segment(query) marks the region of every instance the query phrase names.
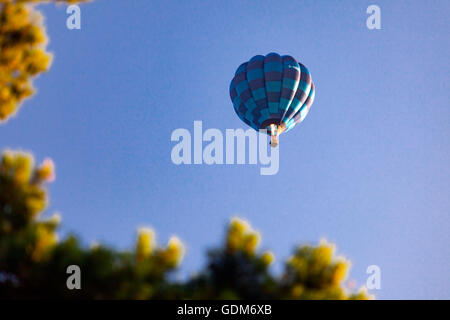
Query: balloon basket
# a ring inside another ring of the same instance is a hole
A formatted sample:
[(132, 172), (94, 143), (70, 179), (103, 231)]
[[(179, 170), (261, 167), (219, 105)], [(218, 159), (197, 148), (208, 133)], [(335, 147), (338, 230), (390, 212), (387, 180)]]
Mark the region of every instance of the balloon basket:
[(275, 136), (271, 136), (270, 146), (274, 148), (278, 146), (279, 140), (278, 141), (278, 136), (274, 135)]
[(271, 139), (270, 144), (273, 148), (277, 147), (279, 142), (278, 139), (279, 132), (279, 128), (278, 126), (274, 124), (270, 124), (270, 129)]

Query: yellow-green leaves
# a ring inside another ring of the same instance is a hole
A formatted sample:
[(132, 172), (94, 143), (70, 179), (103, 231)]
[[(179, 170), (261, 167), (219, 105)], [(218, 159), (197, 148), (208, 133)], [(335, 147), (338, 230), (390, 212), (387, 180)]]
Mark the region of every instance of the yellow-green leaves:
[(35, 232), (34, 234), (35, 238), (30, 247), (33, 250), (29, 253), (31, 254), (31, 259), (36, 262), (39, 262), (45, 259), (47, 259), (51, 249), (57, 244), (58, 240), (58, 236), (55, 230), (59, 226), (59, 215), (55, 215), (47, 221), (43, 221), (35, 224)]
[(5, 151), (2, 156), (0, 163), (0, 227), (0, 231), (7, 232), (21, 228), (38, 216), (40, 212), (44, 210), (47, 204), (46, 192), (44, 188), (44, 183), (51, 181), (54, 177), (53, 163), (48, 159), (43, 162), (40, 166), (35, 166), (33, 157), (29, 154), (18, 152)]
[(140, 228), (138, 231), (138, 236), (136, 244), (136, 258), (137, 262), (141, 262), (142, 261), (150, 256), (155, 246), (155, 234), (153, 230), (149, 228)]
[(170, 238), (166, 247), (164, 248), (157, 248), (155, 233), (151, 228), (140, 228), (138, 231), (138, 235), (136, 243), (136, 259), (137, 263), (144, 263), (153, 260), (152, 263), (157, 263), (170, 269), (178, 266), (181, 261), (184, 254), (184, 246), (180, 240), (174, 236)]
[(249, 255), (253, 255), (259, 243), (259, 236), (258, 232), (254, 231), (246, 221), (236, 218), (232, 219), (227, 232), (226, 244), (227, 248), (231, 253), (238, 250), (244, 252)]
[(84, 0), (0, 0), (0, 123), (5, 121), (15, 114), (23, 101), (34, 94), (33, 81), (34, 77), (47, 70), (50, 66), (52, 58), (51, 54), (46, 51), (47, 37), (41, 14), (36, 10), (33, 5), (39, 3), (71, 3), (86, 2)]
[[(307, 245), (297, 248), (292, 256), (288, 260), (286, 264), (286, 270), (283, 276), (284, 280), (283, 288), (285, 297), (291, 299), (350, 299), (355, 296), (347, 293), (343, 288), (343, 282), (346, 278), (350, 263), (342, 257), (335, 257), (335, 246), (322, 240), (317, 247)], [(365, 294), (361, 292), (358, 297), (360, 298), (368, 298)]]
[(42, 16), (31, 7), (20, 3), (17, 4), (8, 2), (0, 6), (0, 117), (0, 121), (5, 121), (16, 112), (23, 100), (33, 94), (34, 90), (32, 84), (32, 79), (40, 73), (48, 69), (51, 61), (51, 55), (45, 51), (47, 40), (46, 34), (42, 22)]

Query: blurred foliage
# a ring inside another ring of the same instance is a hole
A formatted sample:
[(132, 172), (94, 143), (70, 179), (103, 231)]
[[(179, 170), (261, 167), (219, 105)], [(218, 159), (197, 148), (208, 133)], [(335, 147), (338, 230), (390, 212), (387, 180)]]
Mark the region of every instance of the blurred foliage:
[[(364, 299), (369, 297), (364, 291), (355, 294), (347, 293), (343, 286), (349, 264), (342, 258), (335, 257), (333, 246), (323, 241), (318, 247), (306, 246), (299, 247), (287, 261), (282, 276), (274, 276), (269, 269), (275, 258), (271, 252), (258, 250), (260, 235), (250, 227), (248, 223), (237, 218), (233, 219), (227, 228), (223, 246), (209, 251), (206, 268), (184, 282), (172, 280), (171, 274), (181, 262), (184, 252), (184, 246), (178, 238), (172, 237), (164, 247), (157, 246), (154, 230), (147, 228), (139, 228), (134, 250), (120, 251), (97, 244), (86, 249), (73, 234), (60, 242), (56, 232), (60, 219), (58, 213), (47, 219), (40, 219), (39, 215), (46, 209), (48, 201), (45, 185), (54, 179), (54, 167), (52, 161), (46, 158), (41, 165), (36, 166), (31, 155), (19, 152), (4, 151), (0, 165), (0, 298), (73, 298), (96, 299), (270, 299)], [(78, 265), (81, 270), (82, 290), (69, 290), (66, 285), (67, 276), (66, 270), (69, 265)]]
[(32, 81), (34, 77), (47, 70), (50, 66), (52, 57), (50, 53), (46, 52), (47, 38), (42, 15), (34, 9), (34, 4), (54, 2), (55, 3), (74, 3), (84, 1), (66, 0), (45, 0), (41, 1), (37, 0), (0, 0), (0, 122), (5, 121), (17, 112), (17, 110), (24, 99), (31, 96), (34, 92)]
[[(227, 228), (224, 244), (208, 252), (207, 266), (196, 275), (184, 281), (174, 281), (172, 275), (182, 260), (184, 253), (184, 246), (178, 238), (172, 237), (165, 246), (158, 246), (154, 231), (148, 228), (139, 228), (134, 250), (120, 251), (98, 244), (86, 249), (73, 234), (60, 241), (57, 234), (60, 218), (58, 213), (47, 219), (40, 219), (48, 204), (46, 184), (54, 180), (54, 164), (49, 158), (36, 166), (31, 155), (19, 152), (3, 151), (0, 164), (0, 298), (19, 299), (65, 298), (72, 299), (276, 299), (365, 299), (370, 298), (364, 290), (354, 293), (348, 293), (343, 284), (349, 267), (349, 262), (342, 258), (335, 257), (333, 245), (323, 242), (316, 246), (300, 246), (285, 263), (283, 273), (279, 277), (270, 272), (270, 266), (275, 259), (271, 252), (258, 250), (260, 235), (243, 220), (233, 219)], [(52, 56), (45, 51), (47, 39), (41, 16), (32, 5), (38, 3), (73, 3), (81, 1), (0, 0), (0, 121), (4, 121), (14, 114), (22, 101), (33, 94), (32, 78), (48, 69)], [(81, 270), (81, 290), (68, 290), (66, 283), (69, 276), (66, 271), (69, 265), (78, 265)]]
[[(0, 167), (0, 298), (19, 298), (70, 297), (103, 299), (110, 298), (120, 298), (141, 299), (161, 297), (170, 284), (166, 281), (167, 273), (177, 267), (182, 258), (184, 251), (183, 245), (176, 237), (172, 237), (166, 246), (161, 248), (156, 245), (153, 230), (147, 229), (139, 229), (135, 251), (119, 252), (100, 245), (95, 245), (88, 249), (84, 249), (73, 235), (59, 243), (56, 229), (60, 220), (58, 214), (46, 220), (40, 220), (39, 215), (47, 206), (45, 184), (54, 178), (53, 165), (50, 160), (46, 160), (39, 166), (35, 166), (31, 155), (17, 152), (5, 151), (2, 157)], [(78, 265), (82, 271), (83, 290), (69, 291), (66, 286), (66, 270), (69, 265)]]

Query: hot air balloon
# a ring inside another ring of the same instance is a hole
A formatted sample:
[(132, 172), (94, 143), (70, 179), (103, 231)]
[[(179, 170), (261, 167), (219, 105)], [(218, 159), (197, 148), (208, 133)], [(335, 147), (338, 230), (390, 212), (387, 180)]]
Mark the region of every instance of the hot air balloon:
[(266, 56), (258, 55), (239, 66), (230, 85), (230, 96), (235, 110), (240, 119), (255, 130), (266, 129), (271, 138), (271, 146), (275, 148), (278, 144), (278, 137), (281, 133), (289, 131), (305, 118), (314, 100), (315, 90), (309, 70), (302, 64), (298, 62), (292, 57), (287, 55), (281, 56), (276, 53), (270, 53)]

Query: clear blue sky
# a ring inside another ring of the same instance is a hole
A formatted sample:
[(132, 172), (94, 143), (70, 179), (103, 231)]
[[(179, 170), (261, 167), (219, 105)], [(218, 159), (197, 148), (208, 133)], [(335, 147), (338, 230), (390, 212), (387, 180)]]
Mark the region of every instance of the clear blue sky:
[[(352, 260), (351, 278), (361, 285), (365, 283), (367, 266), (376, 263), (382, 270), (381, 291), (371, 291), (381, 298), (450, 298), (450, 183), (449, 34), (449, 1), (435, 1), (425, 4), (414, 1), (148, 1), (98, 1), (82, 6), (82, 30), (67, 30), (65, 7), (43, 6), (54, 61), (50, 72), (37, 79), (38, 94), (26, 103), (17, 116), (0, 128), (0, 146), (31, 151), (39, 161), (48, 156), (56, 162), (57, 178), (50, 188), (51, 204), (49, 213), (60, 210), (63, 218), (62, 235), (74, 230), (85, 242), (102, 241), (119, 248), (132, 247), (137, 226), (154, 226), (160, 242), (165, 243), (172, 233), (179, 236), (188, 247), (180, 274), (188, 274), (203, 266), (206, 248), (219, 244), (226, 224), (231, 216), (245, 217), (263, 235), (262, 248), (273, 249), (277, 258), (276, 271), (298, 243), (317, 243), (322, 237), (337, 244), (339, 253)], [(178, 127), (192, 129), (194, 120), (202, 120), (204, 128), (246, 128), (235, 115), (228, 94), (229, 83), (238, 65), (257, 54), (266, 54), (273, 51), (294, 56), (309, 68), (316, 86), (316, 99), (306, 120), (281, 138), (280, 169), (276, 176), (260, 176), (258, 166), (175, 166), (171, 161), (171, 132)], [(382, 30), (367, 30), (366, 9), (371, 3), (381, 6)]]

